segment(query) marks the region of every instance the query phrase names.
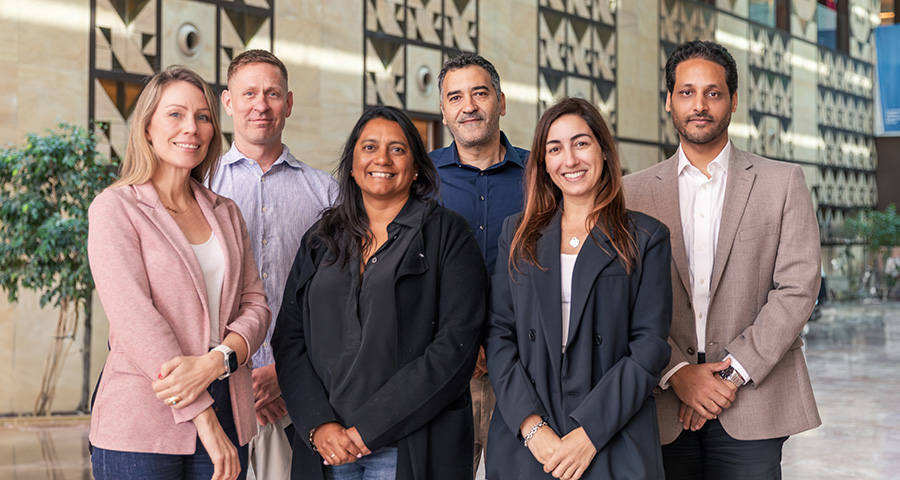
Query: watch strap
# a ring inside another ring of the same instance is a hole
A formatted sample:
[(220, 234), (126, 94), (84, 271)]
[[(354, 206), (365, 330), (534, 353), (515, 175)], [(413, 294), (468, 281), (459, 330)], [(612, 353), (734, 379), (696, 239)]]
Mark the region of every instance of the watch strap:
[(232, 362), (236, 363), (235, 352), (229, 347), (225, 345), (221, 344), (213, 348), (213, 350), (221, 352), (223, 354), (225, 373), (218, 377), (217, 380), (222, 380), (230, 376), (237, 369), (232, 369)]

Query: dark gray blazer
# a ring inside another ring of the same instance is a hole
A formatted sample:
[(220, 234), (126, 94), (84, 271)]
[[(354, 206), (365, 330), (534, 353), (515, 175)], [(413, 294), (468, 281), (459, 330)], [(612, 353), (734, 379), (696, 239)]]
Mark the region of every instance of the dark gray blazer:
[(528, 415), (539, 414), (560, 437), (581, 426), (599, 451), (582, 479), (639, 479), (664, 478), (653, 390), (670, 355), (667, 339), (672, 306), (669, 232), (664, 225), (644, 214), (629, 211), (640, 257), (639, 266), (629, 275), (617, 258), (609, 239), (595, 228), (592, 233), (599, 243), (587, 239), (579, 254), (573, 272), (569, 337), (565, 356), (561, 350), (562, 323), (560, 256), (560, 217), (558, 213), (539, 239), (536, 252), (544, 270), (523, 263), (521, 275), (508, 268), (509, 245), (515, 232), (516, 218), (507, 218), (499, 243), (499, 255), (492, 281), (489, 323), (486, 339), (487, 362), (497, 399), (486, 452), (487, 476), (493, 480), (551, 478), (523, 444), (518, 427)]

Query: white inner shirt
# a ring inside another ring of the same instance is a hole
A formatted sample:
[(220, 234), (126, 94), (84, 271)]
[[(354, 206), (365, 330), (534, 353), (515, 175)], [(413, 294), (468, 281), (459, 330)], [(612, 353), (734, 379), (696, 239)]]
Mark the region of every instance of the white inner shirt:
[(220, 305), (225, 269), (225, 261), (222, 249), (213, 232), (209, 239), (201, 245), (190, 244), (201, 267), (205, 283), (209, 307), (210, 336), (209, 347), (214, 347), (220, 345), (219, 319)]
[(709, 178), (689, 162), (680, 146), (678, 150), (678, 186), (680, 210), (686, 254), (688, 259), (691, 288), (691, 299), (695, 316), (698, 352), (705, 353), (707, 316), (710, 298), (710, 285), (721, 220), (727, 180), (731, 142), (729, 141), (720, 153), (708, 166)]
[(560, 253), (561, 275), (561, 294), (562, 316), (562, 351), (565, 353), (569, 331), (569, 327), (571, 311), (572, 281), (573, 273), (577, 257), (577, 254), (566, 254)]

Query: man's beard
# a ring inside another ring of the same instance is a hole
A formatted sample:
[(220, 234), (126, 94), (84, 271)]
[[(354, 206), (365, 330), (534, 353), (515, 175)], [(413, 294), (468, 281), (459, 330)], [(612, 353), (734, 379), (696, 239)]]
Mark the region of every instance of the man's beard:
[[(693, 144), (700, 145), (705, 145), (719, 138), (727, 129), (730, 123), (731, 117), (731, 113), (729, 110), (725, 117), (717, 121), (712, 116), (707, 114), (693, 115), (688, 116), (686, 120), (681, 120), (681, 118), (673, 113), (672, 118), (676, 129), (682, 138)], [(689, 132), (687, 128), (691, 120), (700, 118), (709, 121), (707, 128), (694, 130), (693, 132)]]

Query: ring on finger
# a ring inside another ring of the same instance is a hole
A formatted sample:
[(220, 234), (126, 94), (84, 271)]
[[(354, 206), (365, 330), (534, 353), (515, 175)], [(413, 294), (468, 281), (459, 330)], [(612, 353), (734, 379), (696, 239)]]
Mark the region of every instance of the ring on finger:
[(165, 400), (165, 403), (169, 405), (175, 407), (181, 400), (182, 399), (178, 396), (171, 396)]

